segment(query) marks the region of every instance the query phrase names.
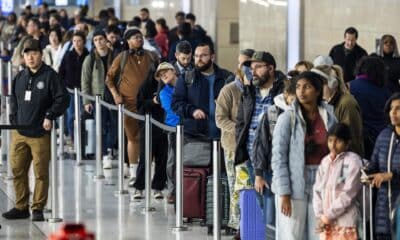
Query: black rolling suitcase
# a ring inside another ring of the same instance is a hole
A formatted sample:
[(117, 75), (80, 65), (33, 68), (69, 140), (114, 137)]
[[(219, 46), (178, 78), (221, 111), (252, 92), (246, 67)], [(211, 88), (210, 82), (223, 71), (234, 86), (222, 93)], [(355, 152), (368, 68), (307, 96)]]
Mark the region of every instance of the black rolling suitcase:
[[(227, 226), (229, 219), (230, 196), (229, 189), (228, 181), (226, 176), (222, 176), (221, 179), (221, 197), (220, 195), (221, 203), (221, 214), (220, 212), (221, 220), (221, 228), (226, 230), (227, 231), (230, 229)], [(206, 190), (206, 225), (208, 228), (208, 234), (212, 234), (213, 228), (213, 176), (209, 176), (208, 178)]]

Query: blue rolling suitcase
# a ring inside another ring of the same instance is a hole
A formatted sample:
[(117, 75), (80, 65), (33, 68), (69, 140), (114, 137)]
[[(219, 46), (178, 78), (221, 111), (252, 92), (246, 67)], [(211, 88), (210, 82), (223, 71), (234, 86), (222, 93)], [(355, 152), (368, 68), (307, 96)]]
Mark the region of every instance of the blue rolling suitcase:
[[(240, 209), (241, 213), (240, 226), (240, 236), (242, 240), (263, 240), (267, 239), (267, 233), (271, 234), (271, 232), (275, 232), (267, 228), (267, 224), (271, 225), (275, 225), (274, 223), (275, 219), (274, 214), (274, 206), (270, 204), (269, 211), (267, 210), (265, 215), (264, 215), (259, 203), (257, 201), (257, 192), (253, 189), (249, 189), (240, 191)], [(264, 196), (261, 200), (264, 207), (271, 203), (271, 200), (273, 204), (273, 197), (269, 197), (265, 193)], [(268, 239), (273, 239), (275, 236), (268, 236)]]

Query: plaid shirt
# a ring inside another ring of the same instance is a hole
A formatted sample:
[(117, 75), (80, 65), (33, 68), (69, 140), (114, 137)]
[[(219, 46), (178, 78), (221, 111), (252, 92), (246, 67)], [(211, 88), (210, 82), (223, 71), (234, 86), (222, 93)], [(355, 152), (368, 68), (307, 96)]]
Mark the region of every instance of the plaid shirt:
[(255, 108), (253, 112), (249, 130), (249, 133), (247, 141), (247, 148), (249, 155), (250, 159), (252, 156), (253, 144), (255, 139), (256, 133), (257, 128), (262, 117), (267, 110), (269, 106), (273, 105), (273, 99), (270, 93), (267, 94), (264, 98), (261, 96), (260, 89), (256, 88), (255, 104)]

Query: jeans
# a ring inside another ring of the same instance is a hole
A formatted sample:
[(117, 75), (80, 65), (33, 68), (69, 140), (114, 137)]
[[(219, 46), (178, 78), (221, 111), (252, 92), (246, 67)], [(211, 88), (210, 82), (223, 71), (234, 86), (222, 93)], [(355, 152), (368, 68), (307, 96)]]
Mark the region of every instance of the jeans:
[(292, 209), (291, 217), (284, 216), (281, 212), (281, 200), (280, 196), (276, 196), (275, 200), (277, 208), (276, 221), (277, 226), (276, 231), (276, 239), (283, 240), (318, 240), (319, 238), (318, 234), (315, 233), (316, 225), (316, 219), (313, 208), (312, 201), (312, 187), (315, 181), (315, 174), (318, 166), (306, 166), (305, 173), (306, 186), (305, 187), (305, 199), (291, 199), (291, 203)]
[(75, 111), (74, 96), (73, 94), (69, 94), (70, 96), (70, 103), (68, 108), (67, 109), (67, 115), (66, 119), (67, 121), (66, 125), (68, 130), (69, 135), (71, 138), (72, 141), (74, 137), (74, 127)]
[(166, 168), (167, 177), (167, 181), (168, 191), (170, 195), (175, 195), (175, 191), (176, 181), (175, 183), (176, 171), (176, 133), (168, 133), (168, 156)]
[(103, 138), (102, 145), (102, 152), (103, 156), (107, 154), (107, 149), (112, 149), (117, 148), (117, 135), (118, 119), (117, 112), (112, 110), (110, 110), (104, 107), (102, 107), (102, 138)]

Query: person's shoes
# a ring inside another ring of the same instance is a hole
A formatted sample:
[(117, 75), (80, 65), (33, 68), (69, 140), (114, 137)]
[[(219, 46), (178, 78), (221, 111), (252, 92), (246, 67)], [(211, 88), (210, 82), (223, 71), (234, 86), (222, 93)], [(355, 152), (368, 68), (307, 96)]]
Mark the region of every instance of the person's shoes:
[(20, 210), (16, 208), (13, 208), (7, 212), (3, 213), (2, 216), (7, 219), (11, 220), (18, 219), (25, 219), (30, 217), (30, 214), (28, 209), (24, 210)]
[(159, 190), (155, 190), (154, 193), (154, 198), (157, 199), (163, 199), (164, 197), (163, 193), (161, 193), (163, 192)]
[(128, 187), (132, 187), (130, 188), (134, 187), (135, 181), (137, 179), (133, 178), (130, 178), (128, 183)]
[(174, 204), (175, 202), (175, 195), (171, 194), (170, 193), (167, 197), (167, 203), (170, 204)]
[(124, 163), (123, 168), (124, 178), (129, 178), (130, 176), (129, 167), (127, 163)]
[(141, 190), (137, 190), (137, 188), (134, 192), (133, 196), (134, 197), (132, 198), (137, 200), (138, 199), (142, 199), (144, 198), (143, 193), (143, 191)]
[(41, 210), (33, 210), (32, 213), (32, 221), (42, 221), (46, 220), (44, 218), (43, 211)]
[(107, 155), (108, 156), (104, 156), (103, 159), (103, 169), (112, 169), (112, 161), (111, 157)]
[(231, 239), (234, 240), (240, 240), (241, 239), (240, 236), (240, 230), (237, 230), (236, 235)]

